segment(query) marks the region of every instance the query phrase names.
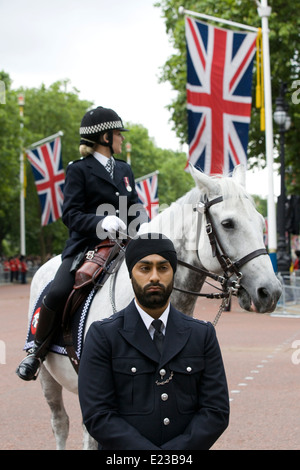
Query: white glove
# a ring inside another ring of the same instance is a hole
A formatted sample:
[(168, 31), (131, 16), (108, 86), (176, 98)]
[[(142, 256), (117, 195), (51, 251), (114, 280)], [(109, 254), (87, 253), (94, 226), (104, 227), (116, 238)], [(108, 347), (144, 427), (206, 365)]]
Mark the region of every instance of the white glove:
[(124, 230), (126, 230), (127, 226), (126, 225), (119, 217), (112, 215), (110, 216), (106, 216), (103, 220), (101, 226), (102, 224), (102, 228), (110, 233), (112, 233), (116, 231), (119, 231), (119, 229)]

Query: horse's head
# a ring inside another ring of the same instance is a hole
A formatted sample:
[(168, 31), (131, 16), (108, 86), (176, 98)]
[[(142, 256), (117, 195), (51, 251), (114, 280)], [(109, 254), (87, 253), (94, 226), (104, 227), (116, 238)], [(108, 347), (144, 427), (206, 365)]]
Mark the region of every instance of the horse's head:
[[(200, 192), (200, 199), (198, 207), (200, 217), (204, 218), (197, 243), (199, 258), (203, 267), (209, 271), (222, 274), (223, 270), (211, 244), (207, 231), (208, 211), (211, 219), (212, 227), (222, 248), (221, 252), (227, 256), (232, 262), (237, 264), (239, 270), (242, 274), (241, 286), (238, 290), (239, 305), (247, 311), (254, 310), (260, 313), (270, 312), (274, 310), (281, 293), (281, 285), (275, 275), (269, 256), (263, 253), (264, 245), (263, 236), (264, 220), (261, 214), (256, 210), (252, 199), (244, 189), (245, 171), (242, 166), (236, 167), (232, 177), (210, 177), (190, 166), (190, 171)], [(249, 258), (244, 258), (249, 254)]]

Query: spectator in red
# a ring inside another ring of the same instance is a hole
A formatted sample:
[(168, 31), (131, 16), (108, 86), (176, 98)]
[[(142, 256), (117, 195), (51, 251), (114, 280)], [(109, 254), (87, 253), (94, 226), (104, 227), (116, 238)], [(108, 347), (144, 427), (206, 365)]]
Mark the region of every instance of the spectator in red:
[(15, 277), (18, 282), (19, 279), (19, 275), (21, 267), (19, 258), (17, 255), (15, 258), (16, 268)]
[(9, 258), (10, 270), (10, 281), (13, 282), (16, 277), (17, 280), (16, 272), (17, 274), (17, 265), (15, 259), (16, 258), (11, 257)]
[(20, 262), (20, 266), (21, 282), (22, 284), (26, 284), (26, 278), (27, 270), (28, 270), (26, 261), (24, 256), (22, 255), (21, 255), (19, 260)]
[(294, 263), (293, 269), (295, 270), (293, 271), (298, 270), (300, 269), (300, 259), (299, 261), (300, 255), (300, 250), (296, 250), (295, 253), (297, 257), (297, 258)]

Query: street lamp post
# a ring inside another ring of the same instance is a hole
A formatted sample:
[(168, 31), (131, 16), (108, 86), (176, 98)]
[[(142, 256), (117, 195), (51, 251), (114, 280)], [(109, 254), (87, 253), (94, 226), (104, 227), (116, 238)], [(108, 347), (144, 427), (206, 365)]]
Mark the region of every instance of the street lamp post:
[(277, 260), (278, 272), (289, 272), (291, 261), (289, 250), (289, 244), (286, 243), (286, 213), (285, 209), (286, 199), (285, 176), (285, 132), (290, 128), (291, 120), (287, 112), (288, 107), (285, 101), (286, 84), (282, 84), (280, 90), (280, 94), (276, 101), (276, 108), (274, 114), (274, 120), (279, 127), (280, 141), (280, 166), (281, 192), (277, 207), (278, 233), (277, 256)]

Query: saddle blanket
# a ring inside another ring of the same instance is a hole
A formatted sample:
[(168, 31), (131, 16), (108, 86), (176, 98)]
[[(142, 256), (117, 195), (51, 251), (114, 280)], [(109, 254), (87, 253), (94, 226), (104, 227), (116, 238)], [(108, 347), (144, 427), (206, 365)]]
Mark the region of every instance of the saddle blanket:
[[(82, 350), (85, 325), (91, 303), (94, 296), (98, 289), (93, 288), (86, 299), (74, 314), (72, 320), (72, 332), (74, 348), (76, 352), (78, 359), (80, 359)], [(51, 280), (50, 282), (42, 291), (33, 309), (29, 325), (26, 341), (23, 349), (27, 351), (34, 345), (34, 338), (37, 326), (39, 314), (43, 298), (48, 292), (52, 282)], [(64, 341), (62, 331), (60, 331), (57, 335), (49, 349), (51, 351), (63, 355), (68, 355), (64, 345)]]

